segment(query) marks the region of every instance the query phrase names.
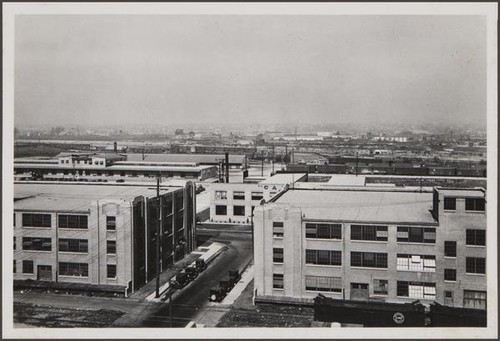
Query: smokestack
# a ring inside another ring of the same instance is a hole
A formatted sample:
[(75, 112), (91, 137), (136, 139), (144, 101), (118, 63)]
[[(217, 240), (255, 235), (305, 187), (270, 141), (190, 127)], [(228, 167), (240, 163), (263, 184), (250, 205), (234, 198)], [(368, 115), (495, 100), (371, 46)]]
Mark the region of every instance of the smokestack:
[(226, 181), (224, 182), (229, 183), (229, 154), (227, 151), (225, 154), (225, 169)]
[(115, 140), (114, 145), (114, 153), (117, 153), (117, 143)]

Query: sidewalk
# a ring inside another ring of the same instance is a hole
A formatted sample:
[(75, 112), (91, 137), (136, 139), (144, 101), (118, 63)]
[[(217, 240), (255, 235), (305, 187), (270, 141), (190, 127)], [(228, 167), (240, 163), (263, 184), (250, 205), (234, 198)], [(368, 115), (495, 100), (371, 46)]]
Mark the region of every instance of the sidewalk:
[(254, 269), (253, 264), (250, 264), (244, 271), (240, 280), (224, 299), (221, 303), (210, 302), (193, 317), (194, 324), (198, 327), (216, 327), (223, 316), (231, 310), (235, 301), (242, 293), (252, 281), (254, 276)]

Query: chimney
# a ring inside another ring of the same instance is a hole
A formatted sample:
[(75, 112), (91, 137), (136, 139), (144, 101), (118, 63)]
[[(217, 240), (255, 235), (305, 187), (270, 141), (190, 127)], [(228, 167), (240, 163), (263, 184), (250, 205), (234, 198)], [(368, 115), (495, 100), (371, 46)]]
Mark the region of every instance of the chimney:
[(117, 153), (117, 143), (115, 140), (114, 145), (114, 153)]
[(229, 183), (229, 154), (227, 151), (225, 154), (225, 169), (226, 181), (224, 182)]

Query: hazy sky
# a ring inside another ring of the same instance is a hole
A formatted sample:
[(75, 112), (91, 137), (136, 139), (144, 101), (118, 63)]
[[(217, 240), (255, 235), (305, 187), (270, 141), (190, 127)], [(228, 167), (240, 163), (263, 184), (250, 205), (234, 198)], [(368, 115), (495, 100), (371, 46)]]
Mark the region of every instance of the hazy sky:
[(24, 15), (16, 18), (15, 37), (15, 125), (48, 124), (82, 124), (87, 125), (148, 123), (158, 125), (197, 122), (240, 122), (244, 124), (255, 122), (352, 122), (379, 121), (461, 123), (486, 125), (486, 22), (484, 17), (470, 16), (205, 16), (158, 15), (140, 16), (110, 15)]

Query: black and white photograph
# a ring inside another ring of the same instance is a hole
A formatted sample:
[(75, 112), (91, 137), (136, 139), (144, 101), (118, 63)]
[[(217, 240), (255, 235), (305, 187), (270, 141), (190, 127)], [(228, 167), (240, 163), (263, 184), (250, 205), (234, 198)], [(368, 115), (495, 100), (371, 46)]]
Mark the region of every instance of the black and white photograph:
[(497, 225), (497, 3), (3, 3), (3, 252), (2, 321), (4, 338), (339, 338), (498, 338)]

